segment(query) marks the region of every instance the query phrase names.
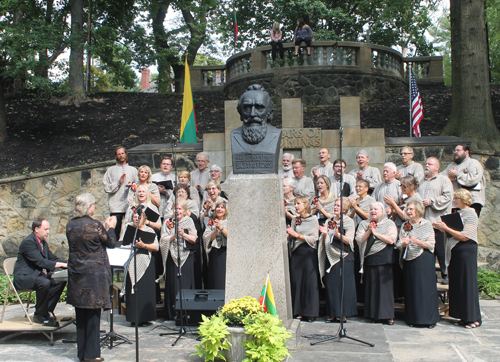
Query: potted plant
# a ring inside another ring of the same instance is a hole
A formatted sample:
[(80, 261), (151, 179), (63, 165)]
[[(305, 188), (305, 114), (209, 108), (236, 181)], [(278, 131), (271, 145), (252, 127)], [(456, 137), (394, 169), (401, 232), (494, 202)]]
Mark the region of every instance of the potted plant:
[(281, 324), (281, 320), (277, 316), (265, 313), (257, 300), (251, 297), (244, 297), (239, 299), (232, 300), (219, 311), (209, 318), (204, 316), (199, 328), (199, 334), (201, 338), (200, 344), (196, 346), (197, 351), (194, 355), (204, 356), (206, 361), (213, 361), (217, 358), (230, 362), (273, 361), (282, 361), (289, 353), (284, 341), (291, 336)]

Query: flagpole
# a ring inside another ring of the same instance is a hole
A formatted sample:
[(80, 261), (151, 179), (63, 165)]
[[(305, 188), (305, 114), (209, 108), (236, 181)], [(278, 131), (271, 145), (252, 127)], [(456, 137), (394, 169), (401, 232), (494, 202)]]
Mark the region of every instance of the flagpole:
[(262, 299), (261, 306), (264, 306), (267, 292), (267, 288), (269, 279), (269, 270), (268, 272), (265, 283), (264, 293), (264, 297)]
[(408, 66), (408, 70), (409, 94), (409, 117), (410, 133), (410, 137), (412, 137), (412, 105), (411, 86), (411, 79), (412, 65), (411, 67), (409, 63)]

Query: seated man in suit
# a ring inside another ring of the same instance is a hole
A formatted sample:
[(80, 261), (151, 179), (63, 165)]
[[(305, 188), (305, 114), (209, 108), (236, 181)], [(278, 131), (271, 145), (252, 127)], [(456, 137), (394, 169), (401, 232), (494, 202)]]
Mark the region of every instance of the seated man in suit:
[(61, 294), (66, 284), (66, 281), (56, 281), (51, 278), (52, 272), (55, 268), (67, 268), (66, 261), (58, 258), (50, 251), (46, 239), (49, 234), (50, 225), (46, 219), (38, 218), (33, 221), (32, 227), (33, 233), (24, 239), (19, 246), (18, 257), (14, 269), (14, 283), (16, 288), (20, 290), (25, 289), (32, 289), (36, 291), (36, 301), (35, 312), (33, 320), (37, 323), (41, 323), (46, 326), (58, 326), (55, 317), (49, 317), (49, 312), (53, 314), (55, 308)]

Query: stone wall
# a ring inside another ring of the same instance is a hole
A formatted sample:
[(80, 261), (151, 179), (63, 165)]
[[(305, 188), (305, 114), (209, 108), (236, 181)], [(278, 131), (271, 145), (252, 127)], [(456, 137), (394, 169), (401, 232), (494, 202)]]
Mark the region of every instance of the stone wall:
[(81, 193), (86, 192), (92, 193), (96, 199), (96, 219), (103, 220), (109, 213), (107, 198), (102, 186), (102, 179), (107, 167), (115, 162), (105, 162), (85, 167), (80, 167), (36, 174), (32, 177), (17, 177), (0, 180), (0, 259), (12, 256), (17, 256), (18, 246), (23, 239), (32, 232), (31, 227), (32, 221), (38, 217), (45, 217), (50, 223), (51, 227), (50, 234), (47, 240), (52, 251), (61, 258), (68, 258), (68, 247), (65, 232), (66, 223), (72, 218), (75, 197)]
[(361, 102), (370, 102), (382, 99), (391, 98), (406, 91), (407, 87), (402, 80), (394, 76), (366, 74), (360, 71), (333, 70), (309, 70), (293, 71), (270, 74), (253, 75), (226, 85), (225, 91), (229, 99), (238, 99), (248, 86), (255, 84), (261, 84), (271, 96), (276, 104), (281, 103), (281, 99), (290, 98), (300, 98), (305, 105), (324, 105), (339, 104), (340, 97), (351, 96), (359, 96)]

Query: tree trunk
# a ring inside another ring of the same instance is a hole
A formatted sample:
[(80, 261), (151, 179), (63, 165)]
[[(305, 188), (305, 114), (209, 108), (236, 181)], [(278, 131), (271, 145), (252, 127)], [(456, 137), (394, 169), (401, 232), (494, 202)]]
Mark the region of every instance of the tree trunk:
[(456, 136), (471, 141), (473, 148), (490, 148), (497, 149), (500, 145), (500, 133), (495, 125), (492, 111), (487, 50), (485, 27), (484, 0), (452, 0), (450, 4), (452, 62), (452, 106), (450, 120), (443, 131), (442, 135)]
[(72, 91), (83, 93), (84, 91), (84, 69), (83, 65), (84, 45), (85, 40), (83, 30), (83, 0), (70, 0), (71, 16), (71, 47), (70, 58), (69, 81), (69, 86)]
[(7, 137), (7, 124), (6, 107), (5, 94), (3, 82), (4, 81), (0, 80), (0, 142), (6, 141)]

